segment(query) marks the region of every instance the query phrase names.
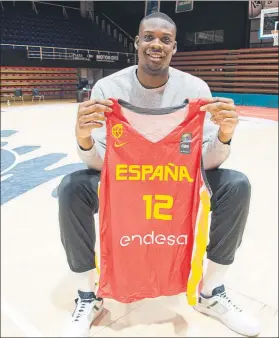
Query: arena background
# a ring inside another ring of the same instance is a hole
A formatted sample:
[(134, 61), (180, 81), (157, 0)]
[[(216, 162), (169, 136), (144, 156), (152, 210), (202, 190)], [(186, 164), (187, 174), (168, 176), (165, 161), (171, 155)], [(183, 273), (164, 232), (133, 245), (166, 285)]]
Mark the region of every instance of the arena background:
[[(69, 1), (56, 2), (28, 1), (1, 1), (1, 66), (44, 67), (73, 68), (77, 76), (76, 83), (71, 82), (64, 88), (57, 81), (57, 89), (68, 89), (67, 98), (76, 96), (74, 84), (80, 84), (83, 80), (88, 81), (90, 87), (100, 78), (136, 62), (133, 40), (137, 33), (138, 25), (145, 12), (145, 1), (89, 1), (85, 2)], [(178, 53), (173, 59), (173, 65), (180, 69), (198, 75), (206, 80), (215, 94), (220, 96), (220, 92), (232, 97), (240, 104), (273, 107), (278, 107), (277, 93), (278, 89), (277, 75), (278, 67), (277, 48), (273, 46), (273, 38), (259, 39), (260, 20), (259, 15), (261, 8), (278, 6), (278, 1), (194, 1), (192, 11), (176, 13), (175, 1), (160, 1), (160, 10), (169, 15), (176, 23), (178, 27), (177, 39), (178, 43)], [(22, 75), (23, 69), (2, 68), (2, 80), (8, 80), (1, 83), (1, 96), (22, 88), (24, 96), (32, 94), (32, 82), (10, 82), (17, 74)], [(37, 82), (39, 90), (45, 94), (45, 98), (50, 98), (49, 89), (56, 89), (43, 82)], [(7, 77), (6, 73), (10, 69), (14, 77)], [(52, 91), (52, 96), (58, 96), (58, 91)], [(207, 51), (215, 51), (208, 56)]]

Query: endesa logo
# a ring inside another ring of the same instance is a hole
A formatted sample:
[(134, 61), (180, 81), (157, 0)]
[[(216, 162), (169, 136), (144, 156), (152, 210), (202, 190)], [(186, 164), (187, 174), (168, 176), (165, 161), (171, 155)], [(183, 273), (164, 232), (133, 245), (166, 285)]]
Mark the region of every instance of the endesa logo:
[(153, 230), (152, 232), (143, 236), (135, 234), (136, 235), (126, 236), (122, 236), (120, 239), (120, 244), (123, 248), (129, 245), (167, 245), (172, 246), (176, 244), (177, 245), (187, 245), (187, 235), (178, 235), (180, 236), (170, 235), (166, 236), (162, 234), (157, 234), (157, 236)]

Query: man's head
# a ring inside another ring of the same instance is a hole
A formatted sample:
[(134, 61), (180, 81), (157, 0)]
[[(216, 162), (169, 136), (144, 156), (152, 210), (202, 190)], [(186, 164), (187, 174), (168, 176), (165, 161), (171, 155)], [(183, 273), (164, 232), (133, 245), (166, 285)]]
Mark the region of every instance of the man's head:
[(139, 27), (139, 33), (135, 40), (135, 46), (138, 51), (139, 63), (139, 67), (147, 73), (151, 75), (153, 74), (158, 76), (167, 72), (172, 56), (177, 52), (177, 44), (175, 40), (176, 36), (176, 26), (173, 20), (165, 14), (160, 12), (151, 14), (143, 18)]

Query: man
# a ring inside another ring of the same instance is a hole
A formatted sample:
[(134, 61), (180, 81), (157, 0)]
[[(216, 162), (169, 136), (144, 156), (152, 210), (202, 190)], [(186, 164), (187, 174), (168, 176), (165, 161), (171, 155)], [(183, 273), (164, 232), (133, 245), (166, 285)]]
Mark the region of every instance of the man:
[(92, 91), (91, 100), (80, 104), (76, 124), (76, 137), (80, 156), (89, 169), (76, 172), (64, 177), (59, 188), (59, 217), (62, 242), (64, 246), (70, 268), (79, 278), (79, 286), (77, 304), (66, 336), (88, 336), (91, 322), (100, 314), (103, 308), (103, 299), (96, 299), (94, 280), (95, 276), (94, 254), (95, 234), (93, 214), (98, 211), (97, 189), (106, 146), (106, 133), (104, 111), (110, 112), (112, 102), (108, 101), (109, 97), (120, 98), (136, 106), (148, 108), (168, 107), (181, 104), (187, 98), (208, 98), (208, 104), (202, 108), (208, 113), (204, 125), (203, 148), (203, 160), (207, 177), (213, 193), (211, 201), (212, 216), (209, 246), (207, 250), (208, 266), (204, 279), (203, 287), (196, 310), (219, 319), (231, 329), (243, 335), (254, 336), (259, 333), (259, 325), (253, 317), (241, 310), (227, 297), (224, 286), (224, 277), (229, 265), (233, 263), (237, 249), (241, 243), (249, 209), (251, 187), (247, 177), (236, 171), (217, 168), (229, 157), (230, 144), (238, 119), (233, 101), (225, 98), (213, 99), (206, 83), (200, 79), (191, 75), (169, 67), (170, 62), (177, 49), (176, 38), (176, 24), (162, 12), (146, 16), (140, 23), (139, 34), (136, 38), (135, 43), (139, 59), (138, 66), (132, 66), (98, 81)]

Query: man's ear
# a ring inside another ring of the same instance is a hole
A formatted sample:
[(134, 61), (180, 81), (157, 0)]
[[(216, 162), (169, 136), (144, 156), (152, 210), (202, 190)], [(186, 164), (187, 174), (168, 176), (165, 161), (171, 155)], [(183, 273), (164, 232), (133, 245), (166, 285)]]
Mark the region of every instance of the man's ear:
[(173, 55), (175, 55), (177, 51), (177, 42), (175, 42), (173, 48), (172, 56)]
[(136, 50), (138, 50), (139, 40), (139, 36), (136, 36), (135, 39), (134, 46)]

